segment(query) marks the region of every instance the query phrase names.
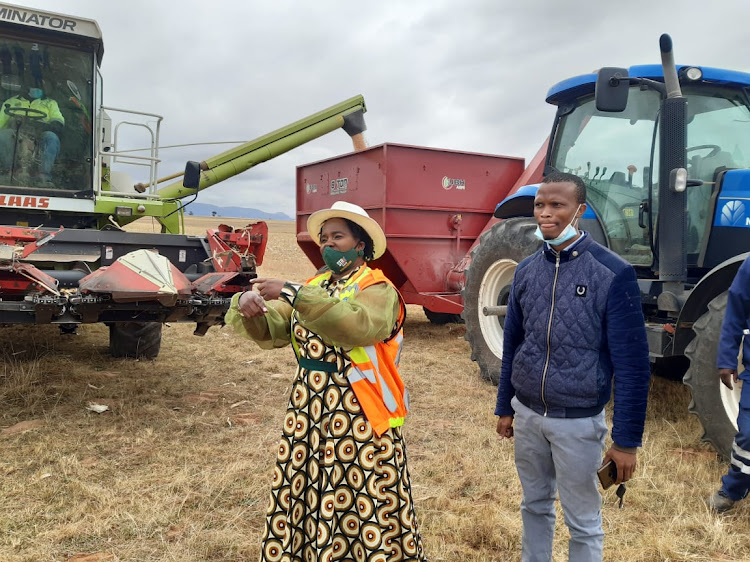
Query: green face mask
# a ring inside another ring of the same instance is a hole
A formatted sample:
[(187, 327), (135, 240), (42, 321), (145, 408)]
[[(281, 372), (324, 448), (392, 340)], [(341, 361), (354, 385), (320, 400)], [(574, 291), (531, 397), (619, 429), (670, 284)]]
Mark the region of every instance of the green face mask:
[(354, 248), (344, 252), (336, 250), (330, 247), (326, 247), (323, 251), (322, 256), (325, 263), (333, 273), (338, 274), (349, 269), (359, 256), (363, 256), (363, 252)]

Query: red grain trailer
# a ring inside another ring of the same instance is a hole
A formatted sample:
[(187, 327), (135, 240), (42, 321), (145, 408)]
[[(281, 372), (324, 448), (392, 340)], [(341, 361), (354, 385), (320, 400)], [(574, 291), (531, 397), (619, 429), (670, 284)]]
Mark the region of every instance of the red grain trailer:
[(524, 159), (518, 158), (387, 143), (364, 150), (297, 167), (296, 186), (296, 228), (298, 244), (316, 267), (324, 265), (319, 250), (307, 231), (306, 222), (311, 212), (330, 207), (335, 200), (344, 200), (361, 206), (382, 226), (387, 238), (387, 253), (373, 263), (385, 273), (399, 289), (408, 303), (422, 305), (431, 320), (441, 322), (460, 314), (463, 308), (458, 286), (449, 279), (451, 271), (466, 255), (491, 218), (496, 204), (506, 196), (524, 171)]

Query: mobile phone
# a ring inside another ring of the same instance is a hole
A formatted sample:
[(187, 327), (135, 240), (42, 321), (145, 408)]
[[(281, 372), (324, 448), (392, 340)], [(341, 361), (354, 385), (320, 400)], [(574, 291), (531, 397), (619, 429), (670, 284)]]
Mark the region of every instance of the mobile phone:
[(597, 475), (602, 486), (605, 490), (612, 486), (616, 482), (617, 478), (617, 467), (614, 461), (610, 460), (609, 462), (602, 466), (597, 470)]

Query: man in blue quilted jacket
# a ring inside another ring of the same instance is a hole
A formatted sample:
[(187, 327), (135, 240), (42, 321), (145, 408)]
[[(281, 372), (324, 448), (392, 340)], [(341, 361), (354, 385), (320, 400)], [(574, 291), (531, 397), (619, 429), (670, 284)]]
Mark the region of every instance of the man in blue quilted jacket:
[[(569, 532), (569, 561), (602, 561), (603, 541), (600, 494), (596, 472), (602, 464), (612, 460), (617, 466), (617, 484), (630, 480), (636, 467), (636, 450), (641, 444), (650, 378), (649, 355), (639, 290), (634, 267), (575, 227), (586, 208), (586, 185), (575, 175), (556, 172), (545, 177), (534, 199), (534, 215), (538, 225), (536, 235), (544, 241), (544, 248), (520, 262), (513, 279), (504, 328), (504, 351), (495, 413), (498, 417), (497, 431), (501, 438), (515, 437), (515, 461), (523, 491), (521, 510), (523, 522), (522, 561), (550, 561), (552, 557), (556, 497), (558, 493)], [(614, 381), (613, 443), (603, 456), (607, 431), (604, 409), (611, 395)]]

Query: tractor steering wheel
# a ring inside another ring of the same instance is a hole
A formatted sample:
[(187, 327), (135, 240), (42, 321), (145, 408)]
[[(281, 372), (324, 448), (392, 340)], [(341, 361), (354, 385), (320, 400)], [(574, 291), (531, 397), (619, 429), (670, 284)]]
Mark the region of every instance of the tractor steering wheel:
[(4, 109), (4, 113), (12, 117), (19, 117), (32, 119), (36, 120), (45, 118), (47, 116), (46, 112), (34, 108), (28, 107), (20, 107), (6, 106)]
[(702, 145), (698, 145), (691, 147), (686, 148), (686, 153), (697, 150), (701, 150), (712, 149), (709, 153), (704, 156), (707, 157), (711, 157), (715, 156), (720, 152), (722, 147), (718, 145), (712, 144), (704, 144)]

